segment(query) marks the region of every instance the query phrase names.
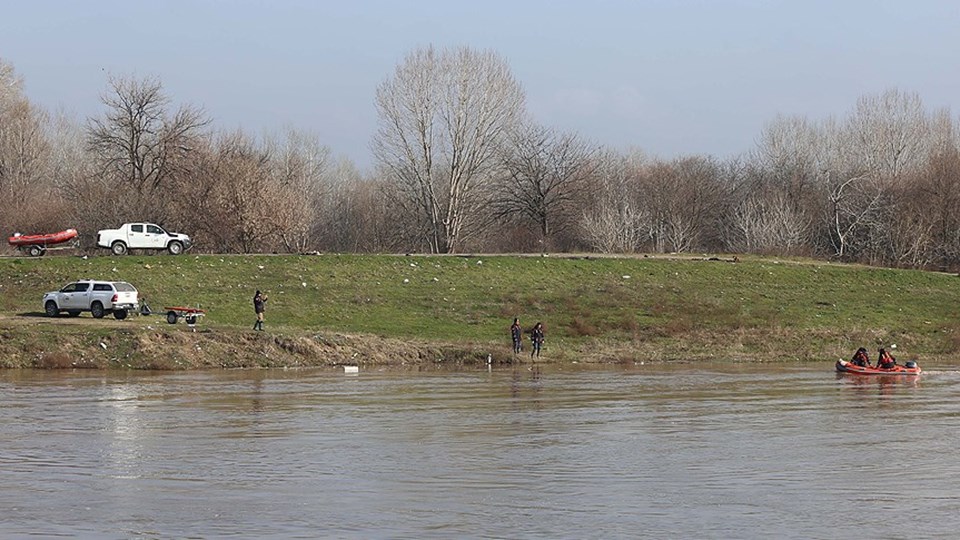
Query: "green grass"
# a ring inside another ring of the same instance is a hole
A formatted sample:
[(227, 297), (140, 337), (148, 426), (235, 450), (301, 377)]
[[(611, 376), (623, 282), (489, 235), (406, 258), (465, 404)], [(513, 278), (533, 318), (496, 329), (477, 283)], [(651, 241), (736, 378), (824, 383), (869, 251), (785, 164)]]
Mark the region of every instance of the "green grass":
[(257, 287), (268, 293), (267, 329), (271, 331), (360, 333), (393, 338), (449, 342), (506, 342), (511, 318), (518, 316), (525, 327), (542, 320), (547, 328), (548, 347), (581, 350), (604, 346), (669, 350), (675, 355), (708, 356), (712, 347), (747, 355), (766, 354), (785, 346), (793, 358), (895, 342), (925, 354), (956, 355), (960, 350), (960, 280), (956, 275), (748, 257), (736, 263), (695, 258), (580, 258), (488, 256), (408, 256), (346, 255), (296, 256), (161, 256), (0, 258), (0, 308), (9, 315), (41, 312), (40, 295), (79, 278), (123, 280), (134, 284), (156, 312), (170, 305), (200, 306), (208, 311), (207, 326), (244, 329), (253, 325), (252, 296)]

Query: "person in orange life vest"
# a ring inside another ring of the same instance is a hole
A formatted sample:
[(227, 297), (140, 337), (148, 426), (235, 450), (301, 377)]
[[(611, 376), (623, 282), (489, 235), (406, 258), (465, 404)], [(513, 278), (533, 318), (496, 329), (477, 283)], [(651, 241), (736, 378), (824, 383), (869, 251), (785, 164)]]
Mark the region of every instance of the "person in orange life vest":
[(867, 350), (861, 346), (856, 352), (851, 361), (851, 363), (857, 366), (864, 367), (871, 367)]
[(882, 346), (879, 350), (879, 355), (877, 367), (881, 369), (891, 369), (895, 367), (896, 363), (895, 358), (888, 352)]

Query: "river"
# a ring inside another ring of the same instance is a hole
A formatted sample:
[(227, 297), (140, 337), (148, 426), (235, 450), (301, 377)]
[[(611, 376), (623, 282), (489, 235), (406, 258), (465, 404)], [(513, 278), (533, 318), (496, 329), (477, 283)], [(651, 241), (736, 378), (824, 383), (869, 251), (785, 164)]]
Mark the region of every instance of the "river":
[(693, 538), (955, 538), (960, 527), (960, 405), (960, 370), (931, 367), (918, 379), (874, 379), (836, 375), (828, 363), (749, 366), (736, 364), (610, 367), (555, 366), (427, 371), (364, 370), (355, 375), (327, 370), (143, 372), (9, 370), (0, 373), (0, 538)]

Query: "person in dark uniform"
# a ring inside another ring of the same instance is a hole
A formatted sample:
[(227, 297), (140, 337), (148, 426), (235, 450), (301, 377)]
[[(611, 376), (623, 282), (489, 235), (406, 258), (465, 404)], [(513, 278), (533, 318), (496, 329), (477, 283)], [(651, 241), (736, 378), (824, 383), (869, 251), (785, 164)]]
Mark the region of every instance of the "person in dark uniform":
[(851, 363), (857, 366), (864, 367), (871, 367), (868, 354), (867, 349), (860, 347), (856, 352), (851, 361)]
[(535, 356), (539, 359), (543, 341), (544, 343), (545, 338), (543, 326), (541, 322), (537, 322), (531, 331), (531, 343), (532, 341), (531, 359)]
[(511, 335), (513, 346), (513, 352), (516, 354), (522, 352), (522, 329), (519, 322), (519, 318), (515, 318), (510, 328)]
[(253, 329), (262, 331), (263, 329), (265, 306), (267, 299), (267, 295), (262, 294), (260, 290), (256, 290), (255, 295), (253, 299), (253, 303), (256, 316), (256, 320)]

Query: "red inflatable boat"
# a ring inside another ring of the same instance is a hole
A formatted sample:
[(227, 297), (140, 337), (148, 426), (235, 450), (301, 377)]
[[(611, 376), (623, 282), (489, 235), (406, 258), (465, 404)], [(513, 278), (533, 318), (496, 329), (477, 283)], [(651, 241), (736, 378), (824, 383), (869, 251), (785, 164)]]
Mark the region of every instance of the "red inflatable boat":
[(23, 235), (18, 233), (8, 238), (8, 243), (12, 246), (32, 256), (40, 256), (49, 248), (77, 239), (78, 235), (77, 230), (71, 228), (56, 233), (33, 235)]
[(873, 366), (868, 367), (858, 366), (842, 359), (837, 361), (836, 368), (837, 372), (865, 375), (919, 375), (922, 371), (920, 367), (914, 361), (909, 361), (904, 365), (897, 364), (894, 368), (888, 369), (881, 369)]

